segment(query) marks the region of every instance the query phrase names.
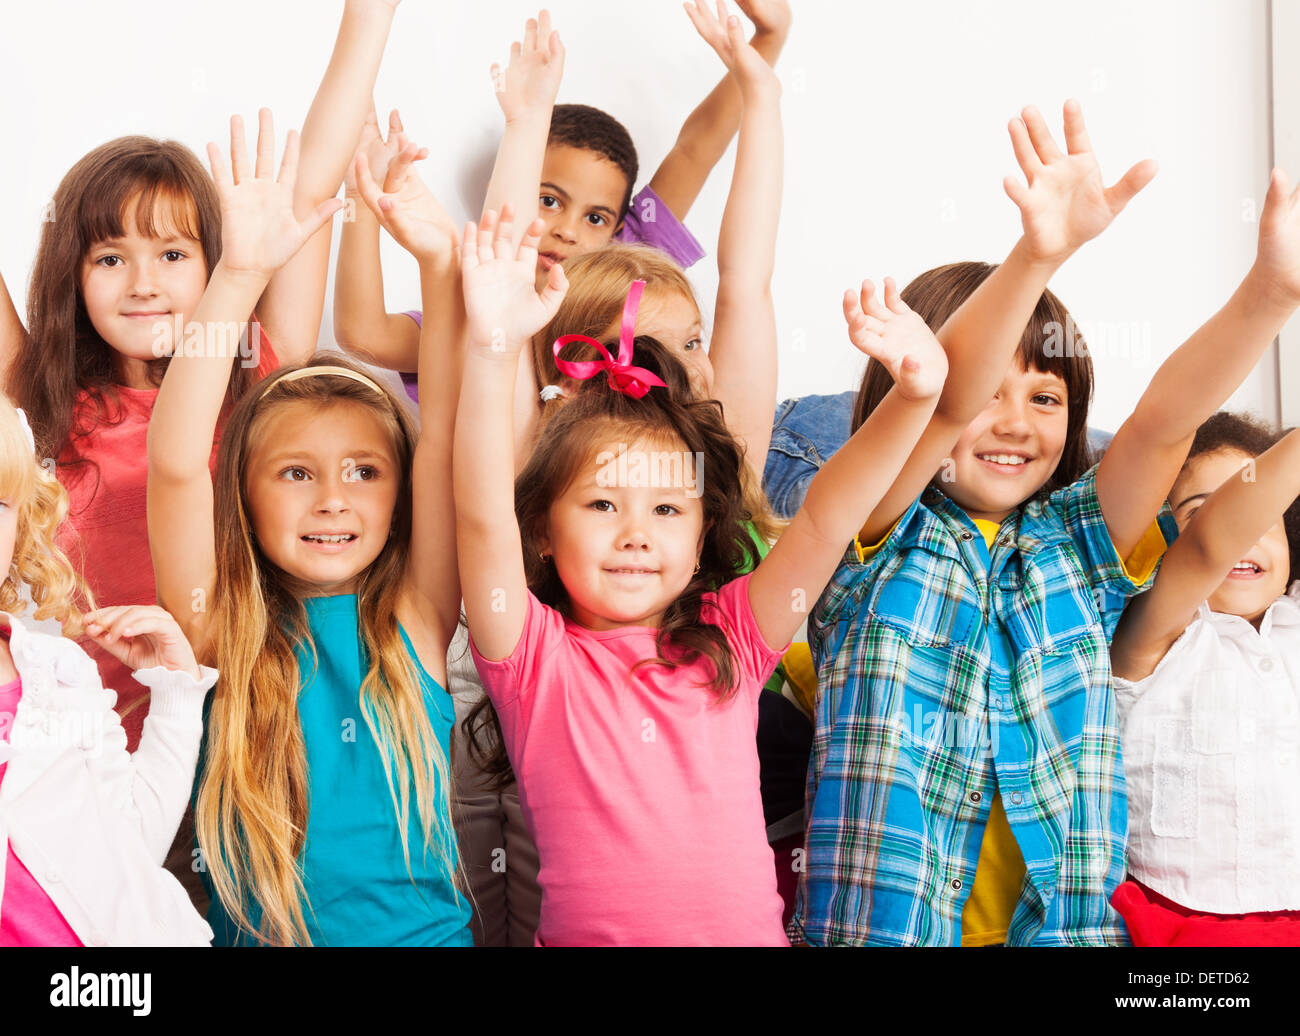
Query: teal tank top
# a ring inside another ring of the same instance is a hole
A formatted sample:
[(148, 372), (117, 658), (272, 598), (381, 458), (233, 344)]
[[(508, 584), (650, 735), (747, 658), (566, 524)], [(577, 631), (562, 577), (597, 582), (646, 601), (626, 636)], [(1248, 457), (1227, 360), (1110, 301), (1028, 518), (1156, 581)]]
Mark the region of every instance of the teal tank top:
[[(309, 907), (303, 910), (314, 946), (472, 946), (469, 906), (443, 868), (434, 846), (426, 852), (413, 787), (410, 794), (407, 842), (410, 854), (410, 873), (403, 855), (398, 820), (379, 749), (361, 712), (359, 691), (365, 671), (355, 594), (305, 598), (304, 603), (318, 661), (314, 670), (309, 649), (296, 649), (301, 685), (298, 702), (308, 772), (309, 814), (301, 865)], [(432, 727), (447, 760), (454, 709), (449, 693), (422, 668), (404, 629), (402, 639), (419, 677)], [(239, 932), (215, 896), (207, 913), (216, 946), (255, 944), (255, 940)], [(447, 787), (436, 786), (435, 826), (447, 814)], [(436, 826), (433, 836), (454, 847), (455, 833)], [(256, 926), (261, 918), (255, 903), (249, 917)]]

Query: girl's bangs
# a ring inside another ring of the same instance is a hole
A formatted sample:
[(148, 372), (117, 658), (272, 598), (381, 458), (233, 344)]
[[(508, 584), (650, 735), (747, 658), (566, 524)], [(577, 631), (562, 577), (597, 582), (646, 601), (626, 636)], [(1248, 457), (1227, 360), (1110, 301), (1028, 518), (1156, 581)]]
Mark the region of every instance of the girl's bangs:
[(88, 249), (98, 242), (125, 236), (127, 227), (132, 226), (140, 235), (154, 239), (183, 237), (202, 243), (202, 232), (197, 205), (188, 190), (180, 180), (167, 178), (151, 179), (143, 174), (105, 183), (105, 190), (87, 195), (84, 203), (82, 225), (83, 247)]

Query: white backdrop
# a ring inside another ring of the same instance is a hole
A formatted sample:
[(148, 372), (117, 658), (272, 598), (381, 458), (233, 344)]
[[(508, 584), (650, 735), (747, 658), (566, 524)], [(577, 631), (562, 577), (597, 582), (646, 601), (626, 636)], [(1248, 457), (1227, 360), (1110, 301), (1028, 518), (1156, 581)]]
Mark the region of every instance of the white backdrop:
[[(903, 4), (794, 0), (795, 24), (780, 66), (786, 134), (785, 193), (774, 289), (782, 344), (781, 396), (856, 388), (862, 364), (843, 334), (838, 298), (864, 276), (908, 279), (926, 268), (959, 259), (1001, 259), (1018, 234), (1017, 212), (1001, 191), (1001, 177), (1016, 170), (1004, 125), (1026, 102), (1044, 109), (1059, 135), (1060, 103), (1079, 97), (1108, 180), (1148, 155), (1161, 161), (1161, 173), (1105, 236), (1076, 257), (1053, 284), (1091, 339), (1098, 378), (1092, 423), (1114, 429), (1130, 411), (1158, 363), (1227, 298), (1251, 262), (1270, 159), (1266, 0), (913, 0)], [(301, 123), (328, 57), (343, 5), (313, 0), (242, 0), (189, 4), (168, 0), (48, 1), (5, 6), (0, 34), (0, 125), (8, 160), (0, 165), (0, 267), (21, 310), (44, 207), (60, 177), (88, 149), (117, 135), (142, 133), (179, 139), (200, 154), (207, 139), (223, 141), (228, 114), (272, 107), (280, 131)], [(522, 0), (468, 4), (407, 0), (399, 7), (375, 94), (381, 116), (397, 105), (412, 136), (432, 149), (423, 174), (456, 217), (477, 213), (501, 122), (488, 73), (537, 8)], [(625, 122), (638, 145), (644, 184), (671, 145), (683, 119), (718, 79), (722, 68), (674, 0), (554, 0), (550, 8), (569, 54), (559, 100), (597, 104)], [(712, 251), (732, 165), (726, 156), (687, 221)], [(415, 267), (397, 246), (385, 242), (385, 275), (390, 309), (419, 305)], [(1231, 403), (1276, 418), (1276, 360), (1269, 356)], [(717, 273), (707, 258), (692, 274), (707, 315)], [(328, 301), (321, 345), (332, 343)]]

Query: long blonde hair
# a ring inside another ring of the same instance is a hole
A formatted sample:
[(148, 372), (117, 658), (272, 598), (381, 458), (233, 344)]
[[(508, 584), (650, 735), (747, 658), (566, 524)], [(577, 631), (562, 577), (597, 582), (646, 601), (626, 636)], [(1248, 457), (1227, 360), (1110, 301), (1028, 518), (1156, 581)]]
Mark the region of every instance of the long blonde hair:
[[(620, 318), (631, 284), (638, 279), (646, 282), (646, 299), (677, 295), (689, 301), (699, 311), (698, 302), (683, 269), (661, 251), (649, 245), (610, 245), (578, 257), (564, 264), (570, 287), (556, 314), (532, 339), (535, 378), (539, 392), (547, 385), (559, 386), (566, 395), (543, 404), (542, 423), (546, 424), (564, 399), (574, 396), (578, 384), (558, 370), (552, 345), (560, 336), (578, 333), (605, 343), (607, 330)], [(740, 474), (745, 509), (758, 532), (770, 543), (785, 525), (771, 514), (761, 487), (746, 464)], [(570, 343), (561, 352), (565, 360), (591, 359), (590, 347), (581, 343)]]
[(25, 434), (18, 413), (7, 397), (0, 393), (0, 497), (17, 510), (16, 533), (12, 561), (0, 582), (0, 611), (21, 614), (27, 605), (21, 589), (26, 585), (35, 608), (33, 617), (38, 621), (54, 618), (69, 637), (82, 633), (78, 603), (94, 608), (93, 598), (87, 585), (56, 543), (57, 530), (67, 514), (69, 503), (67, 494), (56, 478), (36, 461), (33, 449)]
[[(264, 555), (254, 539), (243, 482), (249, 456), (274, 412), (293, 401), (325, 408), (341, 404), (363, 407), (375, 416), (389, 437), (403, 478), (394, 510), (391, 538), (378, 558), (357, 579), (359, 634), (368, 668), (359, 691), (360, 707), (381, 754), (399, 826), (408, 874), (412, 865), (407, 833), (412, 783), (427, 856), (431, 847), (448, 881), (457, 880), (457, 852), (450, 814), (451, 776), (449, 761), (432, 728), (417, 671), (405, 647), (396, 614), (410, 557), (412, 492), (409, 476), (417, 438), (411, 419), (387, 390), (379, 392), (345, 376), (322, 374), (285, 381), (292, 366), (269, 375), (233, 409), (222, 438), (215, 492), (215, 584), (212, 619), (204, 649), (221, 672), (208, 723), (206, 760), (196, 808), (196, 830), (215, 891), (236, 925), (267, 943), (310, 944), (303, 906), (309, 907), (299, 864), (309, 812), (307, 768), (297, 700), (302, 683), (295, 648), (300, 645), (316, 660), (304, 606), (284, 576)], [(319, 357), (304, 366), (333, 365), (361, 371), (336, 356)], [(263, 912), (255, 932), (248, 909), (254, 901)], [(439, 785), (445, 792), (442, 809), (434, 790)]]

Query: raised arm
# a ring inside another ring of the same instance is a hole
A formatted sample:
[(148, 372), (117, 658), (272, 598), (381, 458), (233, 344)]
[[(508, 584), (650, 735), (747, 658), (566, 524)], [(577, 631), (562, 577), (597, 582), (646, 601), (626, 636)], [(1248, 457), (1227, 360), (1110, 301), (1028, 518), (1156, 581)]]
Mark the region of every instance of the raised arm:
[(219, 337), (229, 322), (245, 322), (270, 278), (340, 206), (338, 199), (328, 199), (302, 222), (294, 216), (293, 195), (298, 149), (297, 133), (289, 132), (278, 180), (274, 178), (274, 137), (270, 111), (260, 110), (256, 169), (250, 169), (241, 117), (231, 117), (231, 168), (226, 168), (219, 148), (209, 143), (208, 152), (222, 208), (223, 252), (186, 330), (201, 335), (204, 348), (179, 350), (169, 363), (149, 425), (148, 515), (150, 544), (160, 604), (175, 616), (190, 642), (201, 651), (209, 608), (195, 608), (196, 600), (210, 601), (215, 581), (213, 498), (209, 461), (214, 434), (226, 392), (234, 351)]
[[(505, 117), (505, 126), (485, 198), (483, 211), (502, 212), (508, 204), (521, 220), (530, 219), (538, 210), (538, 195), (552, 111), (563, 73), (564, 49), (557, 32), (552, 31), (549, 13), (543, 9), (536, 20), (527, 20), (523, 44), (513, 42), (509, 63), (504, 72), (494, 63), (491, 72), (496, 95)], [(520, 235), (527, 225), (522, 223), (512, 231)]]
[[(303, 125), (300, 168), (293, 209), (298, 219), (307, 219), (319, 204), (336, 196), (357, 146), (358, 134), (371, 107), (374, 84), (398, 0), (346, 0), (334, 51)], [(315, 353), (323, 309), (329, 261), (330, 233), (326, 231), (314, 237), (292, 261), (276, 272), (257, 306), (258, 316), (284, 365), (303, 363)]]
[(1197, 428), (1218, 409), (1247, 376), (1300, 303), (1300, 186), (1292, 193), (1285, 172), (1274, 169), (1261, 218), (1257, 259), (1230, 301), (1164, 362), (1155, 374), (1132, 415), (1117, 432), (1097, 470), (1097, 492), (1109, 533), (1121, 557), (1127, 557), (1154, 519), (1184, 463)]
[(1192, 620), (1199, 605), (1208, 599), (1233, 569), (1276, 524), (1300, 495), (1300, 430), (1293, 430), (1254, 462), (1253, 477), (1233, 476), (1201, 505), (1175, 543), (1167, 551), (1152, 589), (1130, 602), (1121, 619), (1112, 643), (1112, 663), (1115, 674), (1135, 682), (1149, 675)]
[(469, 327), (469, 339), (453, 446), (457, 545), (466, 614), (475, 647), (484, 658), (497, 661), (510, 655), (520, 639), (526, 615), (527, 587), (519, 529), (514, 519), (514, 477), (511, 409), (516, 370), (533, 334), (553, 317), (568, 287), (561, 264), (554, 264), (540, 296), (535, 289), (537, 249), (544, 224), (534, 219), (516, 251), (509, 210), (498, 224), (495, 212), (487, 212), (477, 227), (467, 224), (462, 245), (462, 273)]
[(421, 431), (413, 463), (412, 535), (408, 581), (415, 607), (435, 634), (444, 657), (458, 623), (461, 598), (457, 562), (452, 475), (452, 445), (462, 373), (466, 333), (464, 303), (460, 280), (459, 236), (457, 227), (411, 167), (422, 151), (413, 147), (403, 149), (389, 168), (383, 192), (370, 174), (366, 157), (358, 157), (356, 180), (368, 213), (418, 260), (425, 318), (420, 334), (419, 362)]
[[(333, 297), (333, 329), (336, 342), (345, 351), (365, 362), (400, 371), (415, 371), (419, 353), (420, 331), (416, 323), (404, 313), (387, 313), (380, 256), (380, 221), (365, 203), (356, 181), (354, 160), (345, 178), (345, 218), (342, 226)], [(387, 180), (390, 164), (406, 147), (415, 148), (406, 142), (397, 110), (390, 112), (388, 139), (381, 138), (373, 109), (363, 127), (357, 153), (365, 155), (372, 175), (388, 194), (397, 190), (397, 185)]]
[[(683, 221), (711, 173), (740, 127), (742, 107), (741, 93), (730, 71), (687, 118), (672, 149), (660, 164), (650, 182), (650, 187), (678, 220)], [(756, 26), (750, 45), (770, 66), (774, 66), (787, 39), (792, 19), (789, 4), (784, 0), (737, 0), (738, 5)], [(724, 18), (720, 4), (719, 17)]]
[(739, 19), (732, 15), (723, 26), (702, 0), (685, 8), (699, 32), (718, 54), (739, 85), (743, 107), (735, 169), (721, 227), (718, 249), (719, 283), (709, 359), (714, 372), (712, 395), (722, 403), (728, 426), (745, 447), (746, 459), (757, 480), (761, 481), (777, 399), (777, 339), (771, 289), (782, 186), (783, 137), (780, 110), (780, 85), (772, 69), (744, 39)]
[(14, 359), (23, 346), (26, 335), (24, 327), (11, 298), (2, 275), (0, 275), (0, 389), (7, 392), (9, 370)]
[(847, 443), (829, 459), (813, 480), (800, 510), (754, 573), (749, 584), (749, 598), (759, 628), (769, 646), (782, 649), (806, 617), (807, 607), (819, 596), (860, 526), (895, 480), (932, 416), (948, 370), (945, 352), (925, 322), (902, 302), (892, 280), (886, 280), (884, 304), (875, 297), (872, 282), (864, 282), (860, 296), (848, 291), (843, 302), (852, 342), (859, 348), (888, 367), (896, 385)]
[(1007, 258), (945, 323), (937, 334), (949, 357), (949, 375), (933, 418), (896, 483), (873, 512), (862, 531), (864, 544), (879, 541), (932, 479), (962, 433), (993, 397), (1014, 359), (1018, 343), (1051, 276), (1083, 244), (1100, 234), (1156, 173), (1155, 163), (1149, 160), (1134, 165), (1117, 184), (1107, 189), (1088, 139), (1079, 102), (1071, 100), (1064, 107), (1066, 154), (1059, 151), (1039, 111), (1030, 107), (1008, 125), (1013, 147), (1028, 186), (1008, 176), (1003, 187), (1020, 210), (1024, 233)]

